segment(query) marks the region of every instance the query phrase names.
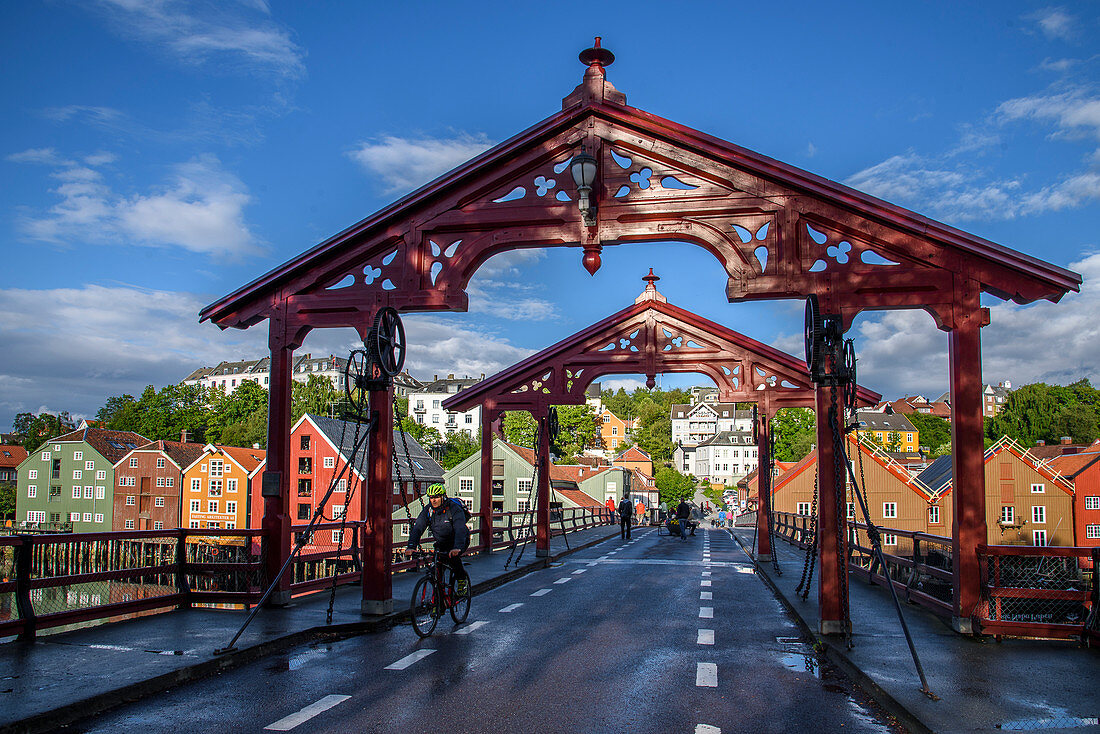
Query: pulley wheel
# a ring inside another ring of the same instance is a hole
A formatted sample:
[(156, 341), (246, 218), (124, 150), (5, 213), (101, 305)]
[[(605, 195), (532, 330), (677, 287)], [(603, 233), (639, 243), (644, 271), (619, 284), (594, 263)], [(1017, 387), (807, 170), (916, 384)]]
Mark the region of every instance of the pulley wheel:
[(367, 385), (369, 377), (369, 356), (365, 350), (358, 349), (350, 352), (343, 376), (343, 384), (345, 397), (358, 416), (362, 416), (367, 409), (369, 392)]
[(401, 319), (397, 311), (391, 307), (384, 307), (376, 315), (373, 327), (368, 339), (371, 355), (376, 361), (383, 373), (390, 377), (397, 375), (401, 370), (405, 359), (406, 347), (405, 333)]
[(556, 407), (551, 406), (548, 412), (548, 426), (550, 441), (552, 442), (557, 439), (559, 431), (559, 426), (558, 415)]
[(816, 294), (809, 294), (806, 302), (804, 331), (805, 349), (807, 368), (812, 376), (819, 371), (822, 352), (824, 333), (824, 327), (818, 300)]
[(843, 350), (843, 356), (842, 360), (844, 373), (843, 378), (847, 383), (848, 387), (846, 394), (846, 407), (851, 411), (855, 411), (857, 407), (856, 393), (857, 391), (857, 378), (856, 357), (854, 351), (854, 343), (852, 339), (848, 339), (844, 341)]

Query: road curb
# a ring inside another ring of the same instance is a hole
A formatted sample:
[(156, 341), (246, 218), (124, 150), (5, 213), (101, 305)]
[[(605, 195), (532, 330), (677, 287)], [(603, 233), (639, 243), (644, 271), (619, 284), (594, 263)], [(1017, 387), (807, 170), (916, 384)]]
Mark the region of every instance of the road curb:
[(730, 535), (752, 561), (756, 574), (769, 588), (784, 607), (791, 615), (804, 635), (814, 641), (815, 650), (823, 651), (826, 659), (835, 665), (867, 692), (876, 703), (911, 731), (923, 734), (933, 734), (933, 730), (926, 725), (911, 711), (875, 682), (875, 680), (856, 665), (835, 642), (819, 634), (803, 616), (797, 606), (790, 601), (738, 536), (727, 530)]
[[(17, 721), (0, 725), (0, 734), (39, 734), (58, 730), (80, 720), (101, 714), (120, 705), (137, 701), (183, 684), (198, 680), (245, 665), (267, 656), (316, 640), (339, 640), (388, 629), (402, 622), (408, 615), (407, 608), (386, 615), (361, 621), (312, 627), (268, 640), (110, 691), (100, 693), (70, 704)], [(552, 562), (615, 537), (617, 529), (604, 537), (594, 539), (551, 556), (541, 558), (473, 586), (472, 594), (476, 596), (506, 584), (530, 573), (548, 567)]]

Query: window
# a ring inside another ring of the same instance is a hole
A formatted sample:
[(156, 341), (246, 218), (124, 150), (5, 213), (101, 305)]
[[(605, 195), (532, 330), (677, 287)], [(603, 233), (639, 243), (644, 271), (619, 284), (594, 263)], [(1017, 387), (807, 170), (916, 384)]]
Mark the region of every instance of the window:
[(136, 478), (133, 476), (123, 477), (123, 481), (119, 483), (127, 486), (136, 486)]
[(52, 452), (46, 451), (41, 453), (41, 459), (44, 461), (50, 461), (51, 459), (51, 453)]
[(156, 486), (159, 487), (165, 487), (166, 485), (166, 478), (164, 477), (157, 477), (156, 480)]
[(887, 502), (883, 504), (883, 519), (897, 519), (897, 502)]
[(434, 401), (433, 399), (432, 407), (438, 409), (440, 406), (440, 401), (439, 399), (435, 399)]
[(611, 493), (615, 493), (617, 488), (617, 483), (609, 480), (606, 484), (606, 492)]
[(466, 508), (466, 509), (472, 513), (474, 508), (473, 507), (473, 502), (472, 498), (458, 498)]
[(79, 461), (83, 460), (83, 456), (82, 451), (75, 451), (73, 457), (75, 461)]
[(517, 493), (530, 493), (532, 486), (532, 480), (528, 478), (518, 478), (517, 481)]
[(855, 520), (855, 503), (851, 502), (847, 502), (847, 519), (851, 520)]
[(127, 519), (125, 522), (125, 529), (130, 530), (134, 529), (135, 525), (135, 521), (132, 519)]
[(334, 491), (341, 492), (346, 492), (347, 479), (340, 479), (337, 483), (336, 490)]
[(174, 478), (172, 477), (167, 477), (166, 480), (166, 487), (171, 488), (175, 487), (174, 486)]
[(797, 514), (805, 516), (809, 516), (811, 509), (811, 503), (807, 502), (799, 502), (797, 505)]
[(70, 522), (75, 522), (80, 520), (81, 514), (78, 512), (70, 512), (69, 517)]
[(298, 474), (312, 474), (312, 457), (299, 457)]
[(226, 479), (226, 488), (227, 492), (236, 492), (238, 488), (238, 478)]
[(201, 491), (201, 479), (197, 478), (193, 478), (191, 481), (191, 491)]
[(77, 486), (72, 486), (72, 499), (81, 499), (82, 493), (81, 487)]
[(208, 464), (204, 463), (200, 465), (200, 470), (203, 474), (207, 472), (207, 465)]
[(886, 546), (897, 546), (897, 535), (892, 533), (884, 533), (882, 536), (883, 540), (883, 544)]
[(55, 452), (60, 452), (61, 448), (61, 446), (57, 444), (53, 445), (52, 450)]
[(342, 544), (343, 540), (343, 530), (338, 529), (332, 531), (332, 544)]
[(38, 478), (38, 474), (37, 470), (29, 470), (28, 474), (28, 478), (32, 480), (34, 480)]
[(106, 479), (106, 471), (104, 470), (98, 470), (96, 473), (96, 480), (100, 480), (101, 481)]
[(136, 457), (132, 457), (129, 461), (129, 467), (132, 468), (137, 468), (138, 466), (138, 458)]
[(73, 479), (78, 480), (82, 478), (82, 471), (80, 470), (74, 470), (73, 473)]
[(1002, 506), (1001, 510), (1000, 521), (1003, 524), (1014, 524), (1014, 506)]
[(194, 529), (198, 529), (200, 526), (199, 521), (195, 520), (190, 520), (189, 525), (190, 528)]
[(311, 479), (307, 478), (299, 478), (298, 483), (298, 497), (307, 497), (312, 495), (312, 488)]
[(47, 514), (43, 511), (27, 511), (27, 523), (42, 523), (46, 521), (45, 514)]
[(158, 457), (156, 461), (156, 468), (160, 469), (165, 468), (166, 465), (164, 457)]
[(1031, 486), (1031, 493), (1034, 494), (1045, 493), (1045, 484), (1041, 483), (1032, 483)]
[(331, 469), (335, 467), (335, 458), (331, 456), (327, 456), (323, 458), (323, 467)]
[(190, 500), (190, 512), (200, 512), (200, 500)]
[(1033, 546), (1047, 546), (1047, 537), (1046, 530), (1033, 530)]
[(227, 521), (225, 524), (225, 528), (228, 529), (235, 529), (235, 521)]
[(27, 495), (28, 498), (35, 498), (36, 496), (37, 486), (33, 485), (28, 486)]
[(611, 433), (612, 436), (617, 436), (617, 428), (616, 426), (612, 426)]
[(1095, 510), (1100, 509), (1100, 496), (1084, 496), (1084, 509), (1089, 510)]
[(208, 506), (207, 513), (218, 513), (218, 500), (208, 500)]
[(1100, 524), (1087, 524), (1086, 527), (1086, 538), (1091, 539), (1100, 539)]
[(474, 489), (474, 481), (473, 477), (459, 477), (459, 491), (461, 492), (472, 493)]
[(402, 537), (409, 537), (409, 526), (407, 523), (403, 523), (400, 525), (399, 536)]
[(155, 521), (154, 524), (154, 530), (163, 530), (164, 528), (163, 522), (159, 521)]
[(131, 495), (127, 496), (126, 495), (125, 504), (127, 506), (134, 506), (135, 504), (135, 497)]
[(226, 506), (226, 512), (229, 514), (236, 514), (237, 510), (237, 501), (227, 501)]
[(911, 433), (907, 433), (906, 436), (906, 441), (910, 443), (914, 442), (913, 441), (913, 434)]
[(440, 422), (440, 418), (439, 414), (433, 414), (432, 417), (432, 423), (438, 424)]
[(218, 497), (222, 495), (222, 479), (209, 479), (209, 496), (214, 497)]
[(311, 436), (303, 434), (300, 438), (300, 449), (305, 451), (310, 449), (310, 442)]
[(105, 498), (105, 487), (101, 485), (95, 487), (95, 497), (97, 500), (101, 500)]
[(104, 521), (104, 514), (98, 513), (97, 512), (94, 516), (94, 522), (97, 523), (103, 523)]
[(1033, 506), (1032, 511), (1032, 522), (1036, 524), (1045, 524), (1045, 506)]
[(85, 486), (83, 489), (83, 495), (84, 499), (94, 499), (94, 488), (91, 486)]
[(331, 517), (335, 520), (340, 520), (344, 518), (345, 514), (345, 505), (338, 505), (334, 504), (331, 508)]
[(83, 513), (83, 522), (91, 522), (92, 520), (92, 513)]
[(221, 477), (223, 474), (223, 469), (224, 465), (222, 459), (211, 459), (209, 462), (209, 472), (211, 477)]
[(468, 424), (472, 424), (473, 420), (473, 418), (472, 414), (466, 414), (465, 417), (465, 422)]
[(930, 506), (928, 509), (928, 524), (940, 524), (940, 510), (939, 506)]
[(311, 516), (311, 508), (309, 504), (298, 504), (297, 509), (297, 520), (309, 520)]
[(522, 499), (517, 499), (517, 512), (528, 512), (530, 508), (530, 500), (521, 498)]
[(156, 497), (153, 504), (157, 507), (165, 507), (165, 497)]

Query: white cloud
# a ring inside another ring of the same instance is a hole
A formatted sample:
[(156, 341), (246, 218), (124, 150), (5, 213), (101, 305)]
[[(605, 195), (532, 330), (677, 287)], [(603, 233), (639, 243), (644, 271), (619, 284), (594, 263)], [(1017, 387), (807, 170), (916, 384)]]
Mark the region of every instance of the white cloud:
[(1057, 94), (1042, 94), (1010, 99), (1000, 104), (996, 110), (996, 116), (1002, 120), (1009, 121), (1029, 119), (1044, 122), (1053, 122), (1058, 129), (1058, 133), (1068, 135), (1084, 135), (1100, 138), (1100, 99), (1081, 90), (1075, 90)]
[[(224, 169), (217, 157), (206, 155), (177, 166), (171, 181), (153, 192), (123, 196), (114, 192), (95, 168), (79, 165), (56, 156), (29, 156), (18, 154), (26, 161), (37, 158), (56, 162), (59, 168), (50, 175), (60, 183), (51, 191), (61, 199), (47, 213), (24, 216), (22, 230), (33, 239), (66, 244), (73, 241), (130, 244), (159, 247), (180, 247), (193, 252), (218, 253), (234, 258), (261, 252), (261, 247), (245, 222), (244, 211), (251, 198), (242, 182)], [(112, 163), (113, 156), (103, 153), (85, 157), (85, 162)]]
[(1067, 72), (1080, 63), (1080, 61), (1076, 59), (1065, 58), (1061, 59), (1056, 59), (1046, 58), (1040, 63), (1039, 68), (1044, 71), (1049, 71), (1059, 73)]
[(540, 321), (559, 317), (559, 312), (555, 304), (535, 294), (541, 287), (539, 279), (532, 275), (532, 268), (545, 257), (545, 251), (537, 249), (509, 251), (495, 256), (483, 264), (471, 280), (467, 288), (470, 299), (468, 311), (511, 320)]
[(1028, 20), (1035, 21), (1044, 35), (1049, 39), (1071, 40), (1075, 34), (1076, 30), (1074, 19), (1060, 7), (1048, 7), (1027, 16)]
[(7, 155), (5, 159), (11, 162), (50, 165), (72, 165), (72, 162), (65, 159), (58, 155), (55, 149), (51, 148), (32, 148), (20, 152)]
[[(1082, 274), (1084, 281), (1080, 293), (1066, 295), (1059, 304), (1043, 301), (1023, 306), (1011, 303), (1001, 303), (991, 306), (991, 324), (982, 330), (983, 372), (987, 383), (1009, 379), (1015, 386), (1039, 381), (1065, 384), (1085, 377), (1100, 386), (1100, 252), (1070, 264), (1071, 269)], [(859, 316), (850, 335), (855, 337), (860, 383), (891, 397), (919, 393), (932, 399), (948, 389), (947, 333), (938, 330), (929, 315), (922, 311), (911, 310)]]
[[(107, 9), (121, 34), (137, 37), (173, 54), (179, 61), (190, 64), (218, 63), (220, 69), (245, 69), (270, 73), (286, 78), (298, 78), (304, 75), (304, 51), (292, 40), (289, 32), (269, 19), (270, 10), (265, 2), (250, 2), (235, 6), (227, 4), (199, 4), (173, 0), (101, 0), (101, 6)], [(256, 12), (241, 13), (242, 7)]]
[(377, 178), (386, 193), (411, 191), (490, 148), (494, 144), (484, 136), (462, 134), (452, 138), (409, 138), (390, 136), (360, 143), (348, 153), (349, 157), (363, 167), (368, 174)]
[[(597, 379), (602, 390), (609, 390), (616, 391), (621, 388), (630, 393), (637, 389), (646, 387), (646, 382), (645, 378), (607, 377)], [(709, 385), (711, 382), (705, 379), (699, 381), (699, 384)]]

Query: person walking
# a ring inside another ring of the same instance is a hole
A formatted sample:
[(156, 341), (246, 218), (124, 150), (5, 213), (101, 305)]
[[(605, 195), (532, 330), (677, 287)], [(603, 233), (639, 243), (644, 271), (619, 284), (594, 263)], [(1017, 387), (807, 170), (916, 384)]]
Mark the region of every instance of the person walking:
[(637, 515), (636, 521), (640, 526), (645, 513), (645, 505), (640, 500), (635, 507)]
[(676, 514), (679, 524), (680, 533), (682, 541), (686, 541), (687, 533), (687, 527), (691, 512), (691, 508), (686, 499), (682, 499), (677, 508)]
[(726, 518), (727, 514), (725, 508), (719, 510), (718, 515), (718, 528), (725, 528)]
[(608, 511), (608, 523), (614, 523), (615, 519), (616, 510), (616, 506), (615, 502), (612, 497), (607, 497), (605, 505)]
[(618, 510), (620, 518), (621, 540), (629, 540), (631, 536), (631, 524), (633, 512), (633, 507), (628, 497), (624, 495), (618, 506)]

